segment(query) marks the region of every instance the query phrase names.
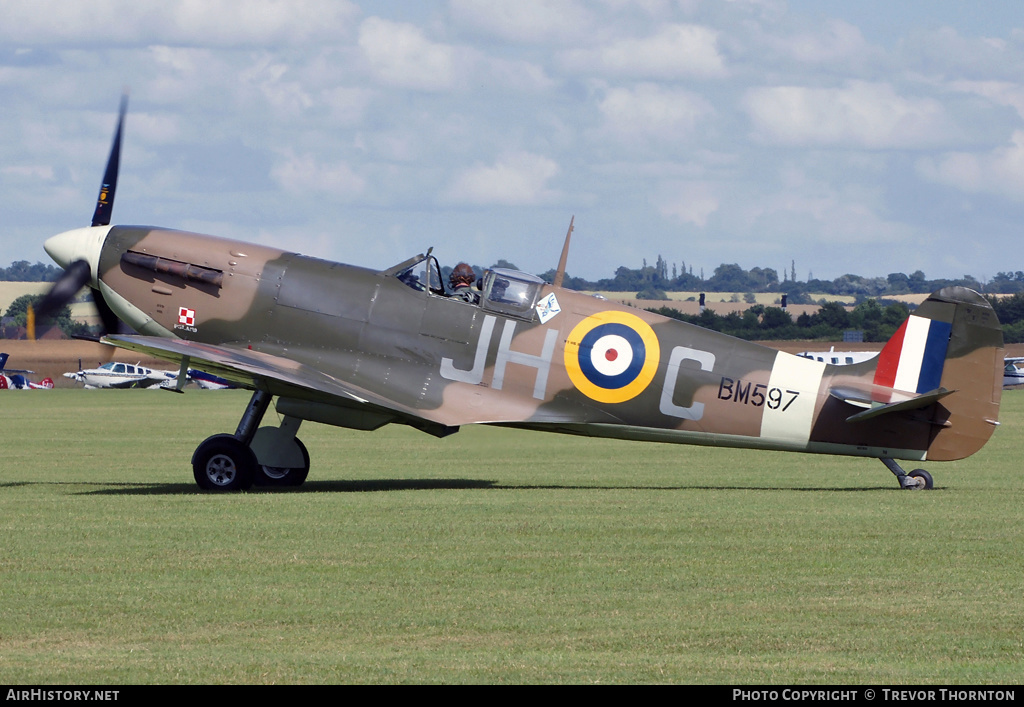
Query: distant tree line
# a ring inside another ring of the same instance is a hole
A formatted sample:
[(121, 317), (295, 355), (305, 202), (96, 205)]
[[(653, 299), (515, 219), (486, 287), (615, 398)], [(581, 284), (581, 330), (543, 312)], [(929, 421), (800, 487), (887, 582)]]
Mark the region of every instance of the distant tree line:
[(9, 268), (0, 268), (0, 281), (25, 282), (55, 282), (63, 272), (61, 268), (39, 262), (32, 265), (27, 261), (14, 261)]
[(673, 308), (665, 307), (649, 310), (662, 315), (746, 340), (841, 340), (846, 330), (862, 330), (865, 342), (886, 342), (910, 313), (908, 306), (900, 301), (884, 305), (871, 298), (858, 303), (851, 311), (838, 302), (827, 302), (814, 314), (802, 313), (794, 319), (789, 312), (780, 308), (756, 304), (741, 313), (733, 312), (726, 315), (718, 315), (709, 308), (698, 315), (686, 315)]
[[(747, 271), (735, 263), (719, 265), (710, 277), (705, 277), (702, 270), (695, 275), (693, 266), (670, 264), (659, 255), (654, 265), (648, 265), (645, 259), (642, 268), (634, 269), (623, 266), (616, 269), (614, 277), (592, 281), (567, 274), (564, 284), (571, 289), (625, 292), (639, 292), (640, 299), (664, 299), (667, 292), (681, 291), (730, 292), (758, 293), (769, 292), (788, 295), (788, 302), (795, 304), (812, 304), (811, 295), (854, 296), (857, 300), (915, 293), (926, 294), (946, 286), (961, 285), (975, 290), (1005, 293), (1024, 291), (1024, 272), (1002, 273), (986, 285), (969, 275), (959, 279), (929, 279), (919, 270), (911, 274), (897, 273), (871, 278), (847, 273), (831, 281), (810, 277), (803, 282), (796, 279), (795, 266), (780, 279), (777, 269), (755, 267)], [(555, 270), (551, 270), (539, 275), (550, 283), (553, 279)]]
[(1011, 296), (999, 298), (989, 295), (987, 297), (1003, 327), (1004, 343), (1024, 343), (1024, 291), (1018, 291)]
[[(12, 302), (0, 319), (6, 326), (21, 327), (27, 326), (27, 313), (30, 303), (35, 310), (46, 295), (33, 295), (27, 294), (19, 297)], [(67, 305), (50, 317), (36, 319), (36, 328), (55, 324), (69, 337), (90, 335), (92, 333), (87, 325), (74, 321), (71, 317), (71, 307)]]

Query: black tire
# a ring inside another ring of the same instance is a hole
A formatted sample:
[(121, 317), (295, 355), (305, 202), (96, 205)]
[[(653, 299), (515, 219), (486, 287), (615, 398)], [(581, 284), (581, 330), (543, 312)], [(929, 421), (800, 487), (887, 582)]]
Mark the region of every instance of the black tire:
[(272, 487), (296, 487), (302, 485), (307, 478), (310, 468), (310, 459), (307, 449), (298, 437), (293, 439), (301, 452), (304, 462), (303, 468), (290, 468), (274, 467), (263, 465), (257, 465), (255, 480), (256, 485)]
[(251, 487), (257, 467), (256, 458), (250, 448), (231, 435), (224, 434), (212, 436), (199, 445), (192, 458), (194, 477), (200, 489), (216, 491), (241, 491)]
[(916, 469), (907, 475), (917, 480), (917, 485), (905, 487), (912, 490), (929, 490), (933, 488), (933, 479), (929, 472), (923, 469)]

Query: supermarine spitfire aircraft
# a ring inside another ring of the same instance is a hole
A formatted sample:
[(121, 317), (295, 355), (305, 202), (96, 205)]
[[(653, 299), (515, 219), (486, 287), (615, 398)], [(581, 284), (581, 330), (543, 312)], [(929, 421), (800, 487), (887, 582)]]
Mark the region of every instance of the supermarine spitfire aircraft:
[[(441, 438), (468, 424), (488, 424), (597, 437), (880, 458), (905, 489), (932, 488), (932, 478), (925, 470), (904, 471), (896, 460), (955, 460), (981, 449), (997, 425), (1002, 378), (1003, 344), (1001, 328), (987, 300), (971, 290), (954, 286), (934, 292), (904, 323), (875, 360), (841, 367), (792, 355), (560, 287), (569, 241), (567, 236), (554, 284), (511, 270), (489, 270), (478, 285), (478, 303), (449, 296), (430, 251), (380, 271), (317, 259), (265, 246), (161, 228), (110, 225), (124, 117), (124, 102), (92, 225), (51, 237), (44, 248), (67, 272), (55, 288), (54, 301), (89, 284), (110, 332), (119, 317), (139, 335), (107, 335), (105, 342), (179, 363), (178, 388), (191, 365), (254, 391), (234, 434), (217, 434), (200, 443), (192, 458), (194, 477), (202, 489), (238, 490), (254, 484), (299, 485), (310, 470), (309, 454), (295, 434), (304, 419), (363, 431), (401, 422)], [(273, 398), (284, 421), (277, 427), (259, 425)]]

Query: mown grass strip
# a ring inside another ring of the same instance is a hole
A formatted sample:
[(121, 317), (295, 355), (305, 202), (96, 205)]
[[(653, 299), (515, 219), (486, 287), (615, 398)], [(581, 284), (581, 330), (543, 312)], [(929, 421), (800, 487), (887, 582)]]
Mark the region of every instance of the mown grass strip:
[(188, 464), (193, 448), (210, 433), (233, 430), (247, 398), (242, 392), (62, 391), (4, 393), (0, 403), (4, 451), (0, 485), (0, 681), (10, 683), (710, 682), (951, 683), (1018, 682), (1023, 661), (1022, 488), (1018, 462), (1024, 422), (1024, 393), (1007, 393), (997, 436), (981, 453), (963, 462), (929, 465), (938, 486), (933, 492), (903, 492), (878, 461), (595, 440), (500, 429), (468, 428), (442, 441), (399, 426), (363, 434), (306, 423), (300, 433), (313, 458), (310, 480), (300, 490), (223, 495), (198, 493)]

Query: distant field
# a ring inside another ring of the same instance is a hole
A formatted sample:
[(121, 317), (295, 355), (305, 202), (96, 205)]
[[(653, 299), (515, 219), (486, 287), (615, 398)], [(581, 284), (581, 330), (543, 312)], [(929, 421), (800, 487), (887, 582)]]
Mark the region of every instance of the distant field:
[[(737, 302), (744, 303), (744, 292), (705, 292), (707, 302)], [(815, 302), (821, 300), (834, 301), (853, 306), (856, 300), (855, 296), (818, 293), (807, 295)], [(779, 306), (781, 293), (754, 293), (755, 303), (770, 306)], [(928, 298), (929, 294), (907, 294), (905, 295), (887, 295), (882, 298), (915, 304), (919, 304)], [(637, 292), (625, 292), (595, 291), (590, 294), (599, 294), (608, 299), (617, 301), (636, 299)], [(691, 292), (665, 292), (670, 301), (676, 301), (699, 300), (699, 291)]]
[(1006, 393), (1001, 426), (985, 450), (963, 462), (927, 465), (938, 485), (932, 492), (902, 492), (878, 461), (595, 440), (489, 428), (468, 428), (442, 441), (399, 426), (362, 434), (306, 423), (300, 432), (313, 458), (310, 481), (298, 491), (200, 495), (191, 480), (189, 456), (203, 436), (234, 429), (248, 398), (243, 392), (59, 391), (0, 393), (5, 455), (0, 471), (0, 684), (237, 683), (727, 683), (1016, 684), (1024, 664), (1023, 486), (1019, 462), (1024, 423), (1024, 393)]
[(45, 293), (53, 284), (51, 283), (7, 282), (8, 281), (0, 281), (0, 317), (4, 314), (10, 306), (13, 301), (26, 294), (31, 294), (36, 295)]
[[(736, 301), (743, 303), (744, 293), (730, 293), (706, 292), (706, 300), (716, 302), (723, 301), (728, 302), (733, 301), (735, 296)], [(616, 301), (623, 300), (635, 300), (638, 292), (595, 291), (588, 294), (598, 294), (608, 299)], [(668, 301), (686, 301), (690, 299), (698, 302), (700, 292), (665, 292)], [(781, 296), (779, 293), (754, 293), (756, 303), (768, 305), (777, 304)]]
[(147, 357), (141, 357), (135, 353), (88, 341), (72, 340), (37, 341), (0, 339), (0, 352), (10, 353), (8, 364), (10, 368), (28, 369), (36, 372), (29, 377), (35, 381), (49, 376), (58, 388), (82, 388), (81, 384), (64, 378), (62, 373), (78, 370), (80, 362), (83, 368), (97, 367), (105, 362), (116, 360), (138, 363), (154, 368), (175, 368), (174, 364)]

